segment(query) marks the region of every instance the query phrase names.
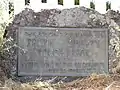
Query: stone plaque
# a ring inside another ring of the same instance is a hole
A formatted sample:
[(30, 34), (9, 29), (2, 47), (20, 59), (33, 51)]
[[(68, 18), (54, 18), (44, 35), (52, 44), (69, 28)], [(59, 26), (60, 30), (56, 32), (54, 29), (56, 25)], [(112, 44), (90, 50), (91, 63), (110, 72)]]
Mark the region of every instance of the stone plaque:
[(91, 28), (51, 28), (31, 27), (22, 27), (20, 28), (19, 29), (17, 39), (19, 47), (20, 47), (18, 51), (18, 74), (19, 76), (30, 75), (52, 76), (85, 76), (89, 75), (93, 73), (100, 73), (98, 74), (108, 73), (108, 31), (107, 29), (97, 28), (89, 29)]

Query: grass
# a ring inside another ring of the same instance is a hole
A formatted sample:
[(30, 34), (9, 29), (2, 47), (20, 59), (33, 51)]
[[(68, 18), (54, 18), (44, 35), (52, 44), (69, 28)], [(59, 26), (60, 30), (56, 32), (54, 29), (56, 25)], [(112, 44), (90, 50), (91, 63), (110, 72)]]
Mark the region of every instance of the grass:
[[(85, 78), (80, 79), (80, 78), (71, 82), (64, 83), (60, 83), (52, 84), (48, 82), (44, 82), (38, 81), (25, 83), (15, 82), (11, 79), (6, 80), (4, 84), (0, 89), (1, 90), (120, 90), (120, 75), (102, 75), (92, 74), (92, 75)], [(5, 88), (6, 89), (1, 89), (1, 88)]]

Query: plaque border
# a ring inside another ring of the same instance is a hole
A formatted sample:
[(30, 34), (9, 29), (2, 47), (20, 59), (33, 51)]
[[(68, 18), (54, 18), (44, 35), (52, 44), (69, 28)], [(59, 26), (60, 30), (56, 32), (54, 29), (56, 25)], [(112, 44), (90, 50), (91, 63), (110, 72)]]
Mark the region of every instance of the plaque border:
[[(36, 29), (41, 30), (41, 29), (44, 30), (56, 30), (54, 31), (59, 30), (57, 31), (62, 30), (69, 30), (67, 31), (71, 30), (69, 31), (74, 30), (78, 30), (78, 31), (82, 30), (86, 31), (84, 30), (89, 31), (87, 30), (93, 31), (97, 30), (97, 31), (101, 30), (99, 31), (105, 31), (106, 30), (105, 34), (106, 32), (106, 49), (107, 47), (106, 54), (106, 59), (108, 60), (105, 60), (106, 65), (105, 70), (106, 70), (105, 74), (109, 74), (109, 29), (107, 28), (76, 28), (78, 27), (74, 28), (75, 27), (71, 28), (73, 27), (68, 28), (64, 27), (66, 28), (62, 27), (59, 28), (55, 27), (19, 27), (19, 28), (16, 32), (16, 38), (17, 42), (16, 40), (18, 46), (19, 44), (19, 36), (20, 30), (22, 30), (26, 29), (31, 30), (35, 29), (36, 31)], [(80, 74), (76, 75), (78, 74), (74, 75), (68, 75), (64, 74), (60, 75), (61, 74), (56, 75), (52, 74), (53, 75), (47, 75), (49, 74), (45, 75), (41, 73), (38, 74), (34, 73), (36, 74), (31, 73), (33, 74), (26, 73), (28, 74), (24, 73), (21, 73), (19, 69), (19, 60), (18, 59), (19, 49), (17, 49), (17, 64), (16, 69), (17, 67), (17, 71), (16, 71), (18, 76), (89, 76), (84, 74), (82, 74), (84, 75)]]

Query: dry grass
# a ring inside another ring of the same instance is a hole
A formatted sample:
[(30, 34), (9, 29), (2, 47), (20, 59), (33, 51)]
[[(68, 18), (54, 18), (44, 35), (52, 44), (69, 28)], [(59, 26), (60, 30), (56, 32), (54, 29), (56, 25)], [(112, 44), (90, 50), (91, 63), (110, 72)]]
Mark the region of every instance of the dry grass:
[[(15, 82), (10, 79), (9, 79), (5, 81), (5, 85), (2, 87), (6, 87), (10, 89), (8, 90), (55, 90), (53, 86), (55, 85), (45, 82), (40, 82), (42, 81), (30, 83), (25, 83)], [(1, 89), (0, 88), (0, 90), (1, 90)]]
[(74, 81), (66, 83), (61, 84), (55, 83), (57, 84), (53, 84), (45, 82), (38, 81), (30, 83), (25, 83), (15, 82), (10, 79), (6, 80), (4, 86), (0, 88), (0, 90), (120, 90), (120, 75), (114, 75), (108, 76), (110, 75), (100, 75), (94, 74), (90, 76), (82, 79), (78, 79)]

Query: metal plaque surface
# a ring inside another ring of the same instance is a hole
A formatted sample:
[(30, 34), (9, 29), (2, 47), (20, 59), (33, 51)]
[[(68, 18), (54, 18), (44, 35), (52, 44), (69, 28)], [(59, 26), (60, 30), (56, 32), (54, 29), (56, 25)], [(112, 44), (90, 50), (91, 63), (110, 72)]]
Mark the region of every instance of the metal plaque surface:
[(18, 74), (19, 76), (28, 75), (32, 75), (51, 76), (85, 76), (89, 75), (93, 73), (103, 74), (104, 73), (108, 73), (108, 31), (107, 29), (99, 28), (92, 28), (94, 29), (86, 28), (52, 28), (32, 27), (20, 27), (18, 31), (17, 38), (19, 48), (18, 53)]

